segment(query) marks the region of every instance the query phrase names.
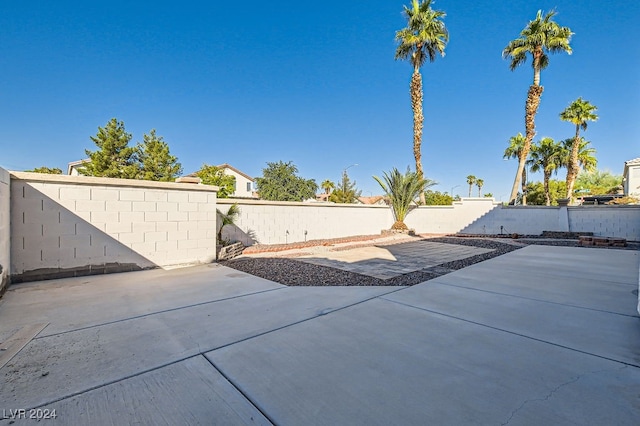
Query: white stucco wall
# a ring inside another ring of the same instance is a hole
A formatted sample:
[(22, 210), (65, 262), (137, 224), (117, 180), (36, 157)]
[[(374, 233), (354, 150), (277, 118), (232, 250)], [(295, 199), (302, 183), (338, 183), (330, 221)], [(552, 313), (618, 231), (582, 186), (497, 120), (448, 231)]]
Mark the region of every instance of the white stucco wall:
[(10, 175), (7, 170), (0, 168), (0, 263), (2, 271), (0, 274), (0, 294), (5, 290), (8, 285), (10, 270)]
[[(224, 174), (234, 176), (235, 178), (235, 185), (236, 183), (234, 194), (233, 192), (232, 197), (251, 198), (253, 194), (253, 186), (252, 181), (248, 179), (244, 176), (235, 172), (234, 170), (227, 168), (223, 169)], [(247, 192), (247, 183), (251, 183), (251, 190)]]
[(636, 197), (640, 197), (640, 164), (633, 164), (635, 165), (630, 165), (625, 169), (626, 174), (624, 177), (624, 183), (623, 181), (624, 189), (624, 194)]
[[(545, 231), (587, 231), (599, 236), (619, 237), (634, 241), (640, 241), (640, 207), (620, 206), (585, 206), (566, 208), (538, 206), (503, 206), (490, 199), (466, 198), (452, 206), (419, 207), (410, 212), (404, 222), (421, 234), (504, 234), (538, 235)], [(230, 204), (237, 202), (241, 212), (236, 227), (226, 227), (222, 237), (249, 245), (257, 243), (266, 244), (278, 244), (305, 241), (305, 230), (307, 240), (378, 234), (384, 229), (389, 229), (394, 221), (389, 207), (335, 204), (293, 203), (227, 199), (218, 201), (219, 208), (226, 213)]]
[(11, 278), (38, 277), (48, 274), (81, 275), (93, 267), (95, 273), (181, 264), (210, 262), (215, 259), (216, 203), (216, 186), (168, 183), (75, 176), (46, 175), (34, 173), (11, 172)]
[(246, 245), (259, 244), (281, 244), (309, 240), (335, 238), (359, 235), (368, 235), (380, 233), (384, 229), (388, 229), (393, 223), (392, 214), (387, 206), (373, 206), (338, 204), (301, 203), (291, 202), (276, 202), (256, 200), (242, 200), (218, 199), (218, 208), (225, 213), (231, 204), (237, 202), (240, 208), (240, 214), (235, 227), (226, 227), (223, 231), (223, 238), (227, 238), (233, 241), (241, 241)]
[(640, 206), (629, 205), (611, 206), (605, 206), (596, 205), (590, 206), (568, 207), (570, 230), (574, 232), (588, 231), (592, 232), (597, 236), (617, 237), (626, 239), (632, 241), (640, 241)]

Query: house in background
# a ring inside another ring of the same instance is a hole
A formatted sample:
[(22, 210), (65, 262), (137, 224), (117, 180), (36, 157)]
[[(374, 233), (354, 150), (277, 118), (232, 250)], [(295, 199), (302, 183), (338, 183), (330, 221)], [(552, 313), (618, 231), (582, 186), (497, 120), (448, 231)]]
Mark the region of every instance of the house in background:
[(78, 170), (84, 166), (82, 165), (91, 161), (90, 159), (84, 159), (82, 160), (75, 161), (68, 163), (68, 165), (67, 174), (73, 176), (77, 176), (81, 175)]
[(241, 171), (226, 163), (216, 166), (216, 167), (223, 170), (224, 174), (234, 176), (235, 178), (235, 188), (231, 197), (236, 198), (258, 198), (254, 188), (255, 180), (251, 177)]
[(640, 157), (625, 162), (623, 176), (623, 183), (624, 195), (627, 196), (640, 197)]

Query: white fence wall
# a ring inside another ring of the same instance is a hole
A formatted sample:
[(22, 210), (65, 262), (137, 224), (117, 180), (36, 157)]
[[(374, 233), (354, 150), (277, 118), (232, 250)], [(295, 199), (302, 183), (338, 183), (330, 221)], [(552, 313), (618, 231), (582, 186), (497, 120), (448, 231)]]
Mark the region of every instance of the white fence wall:
[(210, 262), (215, 259), (216, 207), (216, 187), (200, 185), (86, 177), (49, 175), (33, 173), (11, 172), (11, 280), (15, 282), (27, 280), (129, 270), (186, 263)]
[(223, 237), (235, 241), (242, 241), (245, 245), (262, 244), (280, 244), (310, 240), (344, 237), (358, 235), (368, 235), (380, 233), (381, 229), (389, 229), (394, 221), (388, 206), (365, 206), (361, 205), (279, 202), (232, 199), (218, 199), (218, 206), (221, 211), (226, 212), (231, 204), (237, 202), (240, 208), (240, 214), (234, 227), (228, 226), (223, 229)]
[[(640, 241), (640, 206), (585, 206), (565, 208), (538, 206), (503, 206), (488, 198), (466, 198), (449, 206), (434, 206), (417, 208), (410, 212), (405, 221), (408, 226), (423, 234), (486, 234), (515, 233), (523, 235), (538, 235), (545, 231), (557, 231), (592, 232), (596, 235), (625, 238), (631, 241)], [(394, 221), (390, 209), (384, 206), (364, 206), (333, 204), (292, 203), (223, 199), (218, 199), (219, 209), (225, 212), (232, 203), (237, 202), (241, 212), (236, 227), (226, 227), (222, 237), (249, 245), (257, 243), (266, 244), (281, 244), (309, 240), (342, 237), (357, 235), (372, 235), (390, 227)]]
[(10, 271), (10, 173), (0, 167), (0, 296), (8, 286)]

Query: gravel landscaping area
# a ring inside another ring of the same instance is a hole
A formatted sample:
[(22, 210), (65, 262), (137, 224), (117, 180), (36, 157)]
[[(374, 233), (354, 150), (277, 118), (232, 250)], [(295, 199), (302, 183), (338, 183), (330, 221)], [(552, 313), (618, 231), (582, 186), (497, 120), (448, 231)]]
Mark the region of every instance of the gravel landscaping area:
[[(325, 266), (316, 265), (300, 261), (293, 257), (242, 257), (220, 263), (225, 266), (289, 286), (411, 286), (445, 274), (501, 255), (518, 249), (530, 244), (537, 244), (578, 247), (578, 240), (529, 238), (513, 239), (504, 238), (504, 242), (497, 238), (467, 237), (439, 237), (423, 239), (424, 241), (471, 246), (492, 249), (493, 251), (459, 260), (448, 262), (432, 267), (394, 277), (386, 280)], [(638, 250), (638, 243), (630, 243), (627, 249)], [(368, 237), (359, 237), (351, 241), (365, 241)], [(344, 246), (341, 250), (349, 249)]]

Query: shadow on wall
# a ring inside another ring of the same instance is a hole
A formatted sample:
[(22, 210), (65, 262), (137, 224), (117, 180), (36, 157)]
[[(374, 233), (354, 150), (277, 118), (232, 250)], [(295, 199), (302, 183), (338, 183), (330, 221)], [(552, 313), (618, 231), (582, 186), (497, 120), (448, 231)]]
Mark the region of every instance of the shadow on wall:
[(247, 247), (255, 244), (259, 244), (256, 233), (253, 229), (248, 229), (245, 233), (242, 229), (235, 225), (228, 225), (223, 228), (222, 236), (223, 240), (229, 240), (231, 243), (236, 242), (242, 242), (245, 247)]
[[(119, 272), (124, 272), (156, 268), (156, 264), (135, 250), (137, 243), (142, 247), (150, 248), (150, 243), (144, 243), (144, 232), (135, 232), (134, 225), (130, 220), (120, 222), (120, 212), (101, 212), (103, 222), (95, 213), (86, 212), (89, 216), (96, 215), (93, 225), (35, 188), (29, 188), (29, 194), (15, 194), (21, 198), (19, 203), (13, 202), (14, 195), (12, 193), (12, 205), (21, 208), (14, 208), (11, 214), (11, 283)], [(113, 227), (115, 238), (105, 232), (107, 226)], [(108, 217), (118, 221), (107, 221)]]

